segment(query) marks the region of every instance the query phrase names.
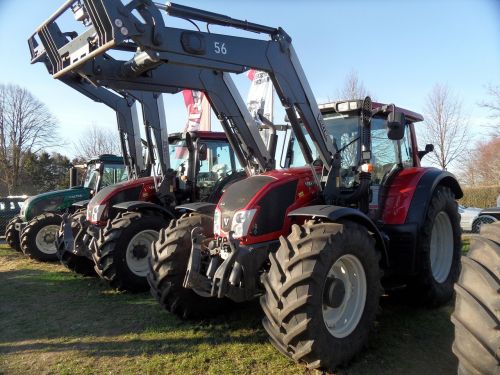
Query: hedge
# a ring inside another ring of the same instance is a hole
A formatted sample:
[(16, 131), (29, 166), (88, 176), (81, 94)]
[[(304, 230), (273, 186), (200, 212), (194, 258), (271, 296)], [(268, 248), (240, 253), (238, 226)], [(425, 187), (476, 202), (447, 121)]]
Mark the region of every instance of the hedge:
[(500, 193), (500, 185), (495, 186), (475, 187), (462, 187), (464, 193), (464, 197), (458, 201), (460, 204), (467, 207), (477, 207), (481, 208), (496, 207), (497, 203), (497, 198)]

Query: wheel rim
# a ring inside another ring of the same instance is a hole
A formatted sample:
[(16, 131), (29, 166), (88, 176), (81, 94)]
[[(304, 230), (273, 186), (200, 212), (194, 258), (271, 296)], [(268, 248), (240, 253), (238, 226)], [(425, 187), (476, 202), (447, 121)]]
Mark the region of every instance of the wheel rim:
[(447, 279), (452, 265), (454, 244), (453, 241), (453, 230), (450, 219), (445, 212), (441, 211), (435, 218), (432, 230), (430, 252), (430, 259), (432, 274), (434, 278), (437, 282), (442, 283)]
[(323, 291), (322, 315), (325, 325), (331, 335), (338, 338), (342, 338), (347, 336), (353, 332), (357, 326), (362, 316), (365, 306), (367, 290), (367, 285), (365, 272), (362, 264), (358, 258), (351, 254), (341, 256), (333, 265), (328, 272)]
[(38, 250), (43, 253), (53, 255), (51, 254), (56, 254), (57, 250), (55, 243), (59, 227), (58, 225), (48, 225), (41, 228), (36, 235), (35, 240), (36, 245)]
[(150, 255), (152, 243), (158, 239), (158, 232), (153, 230), (145, 230), (136, 234), (130, 241), (127, 247), (126, 254), (126, 259), (127, 265), (131, 272), (140, 277), (146, 277), (149, 269), (149, 264), (148, 259)]

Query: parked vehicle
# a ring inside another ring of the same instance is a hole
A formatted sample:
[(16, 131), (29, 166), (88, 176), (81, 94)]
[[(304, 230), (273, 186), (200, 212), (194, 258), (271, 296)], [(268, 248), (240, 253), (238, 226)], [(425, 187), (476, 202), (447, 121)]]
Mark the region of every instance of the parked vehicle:
[(90, 160), (85, 165), (81, 166), (85, 171), (85, 178), (82, 186), (74, 186), (68, 189), (48, 192), (32, 196), (25, 200), (19, 214), (10, 221), (6, 229), (6, 241), (13, 248), (19, 250), (32, 258), (43, 261), (57, 260), (55, 243), (60, 224), (62, 220), (60, 215), (72, 206), (75, 202), (89, 199), (97, 191), (103, 187), (117, 182), (126, 179), (125, 167), (123, 163), (123, 158), (113, 155), (102, 155), (97, 158)]
[(482, 225), (486, 224), (490, 224), (500, 220), (500, 207), (494, 207), (490, 208), (482, 209), (472, 223), (472, 233), (479, 233)]
[(27, 196), (10, 196), (6, 197), (0, 197), (0, 233), (5, 233), (6, 228), (9, 222), (17, 215), (18, 215), (22, 207), (22, 205)]
[(460, 205), (459, 204), (458, 209), (459, 213), (461, 217), (460, 223), (461, 227), (464, 232), (472, 232), (473, 230), (473, 225), (474, 221), (482, 210), (481, 208), (471, 207), (467, 207)]
[[(140, 87), (160, 87), (173, 77), (164, 72), (177, 70), (178, 85), (201, 84), (213, 104), (231, 144), (239, 140), (245, 142), (244, 154), (234, 147), (242, 163), (252, 175), (228, 187), (217, 205), (206, 203), (186, 204), (181, 208), (192, 211), (164, 229), (155, 243), (151, 263), (150, 283), (154, 294), (168, 310), (184, 318), (194, 313), (205, 315), (222, 308), (224, 298), (239, 302), (259, 297), (265, 314), (263, 324), (273, 344), (280, 352), (312, 369), (331, 371), (349, 362), (367, 342), (384, 286), (405, 288), (416, 300), (434, 307), (450, 300), (458, 276), (461, 246), (459, 217), (456, 200), (464, 195), (454, 175), (437, 169), (421, 167), (413, 124), (423, 120), (421, 115), (395, 106), (372, 103), (370, 98), (331, 103), (319, 108), (288, 35), (283, 30), (171, 3), (163, 5), (147, 1), (126, 4), (109, 0), (86, 0), (78, 18), (87, 21), (86, 37), (63, 38), (53, 21), (72, 4), (65, 5), (40, 27), (40, 36), (52, 61), (60, 61), (55, 77), (77, 68), (89, 79), (100, 83), (99, 74), (105, 71), (110, 49), (127, 50), (135, 54), (130, 61), (113, 61), (114, 71)], [(272, 152), (260, 149), (255, 137), (237, 138), (250, 127), (235, 128), (241, 118), (248, 120), (247, 112), (227, 73), (242, 73), (250, 68), (268, 72), (287, 113), (299, 149), (308, 167), (297, 170), (276, 170)], [(166, 27), (163, 10), (168, 16), (237, 28), (267, 35), (269, 40)], [(235, 111), (220, 110), (226, 103), (235, 104)], [(201, 70), (193, 76), (193, 68)]]

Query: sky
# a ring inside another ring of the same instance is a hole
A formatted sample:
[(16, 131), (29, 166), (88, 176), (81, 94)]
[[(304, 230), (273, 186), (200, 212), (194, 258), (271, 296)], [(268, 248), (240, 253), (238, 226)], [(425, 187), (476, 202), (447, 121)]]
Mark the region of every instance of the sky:
[[(425, 114), (426, 98), (436, 83), (445, 84), (462, 100), (472, 133), (477, 140), (484, 137), (487, 132), (484, 127), (488, 122), (488, 112), (477, 105), (487, 98), (485, 86), (489, 84), (500, 85), (500, 0), (419, 0), (400, 1), (392, 0), (371, 1), (353, 0), (330, 1), (266, 0), (243, 1), (215, 0), (198, 1), (176, 0), (181, 4), (191, 6), (274, 27), (281, 26), (292, 38), (293, 44), (316, 98), (319, 103), (334, 99), (350, 71), (355, 71), (377, 101), (390, 103)], [(53, 150), (71, 156), (75, 154), (74, 144), (89, 126), (95, 125), (112, 130), (116, 129), (115, 113), (101, 104), (95, 103), (51, 77), (42, 64), (31, 65), (27, 40), (37, 27), (62, 4), (64, 0), (0, 0), (0, 35), (1, 41), (0, 84), (12, 83), (26, 88), (37, 98), (45, 103), (58, 120), (61, 144)], [(181, 95), (165, 95), (168, 132), (181, 131), (186, 121), (186, 112)], [(240, 76), (234, 79), (244, 99), (248, 93), (248, 79)], [(167, 20), (167, 25), (192, 29), (185, 21)], [(212, 32), (225, 32), (238, 35), (243, 34), (211, 26)], [(221, 129), (219, 124), (213, 123), (213, 130)], [(244, 34), (251, 37), (263, 38), (254, 34)]]

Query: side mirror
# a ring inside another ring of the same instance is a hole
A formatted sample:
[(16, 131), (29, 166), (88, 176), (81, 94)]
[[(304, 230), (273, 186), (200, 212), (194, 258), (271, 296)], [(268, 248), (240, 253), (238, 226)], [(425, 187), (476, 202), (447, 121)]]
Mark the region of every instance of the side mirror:
[(201, 143), (199, 147), (199, 159), (200, 161), (204, 161), (207, 160), (207, 145), (205, 143)]
[(433, 144), (426, 144), (425, 149), (425, 151), (418, 151), (418, 156), (420, 160), (427, 154), (434, 151), (434, 147)]
[(388, 128), (387, 135), (390, 140), (401, 140), (404, 136), (405, 125), (406, 121), (404, 113), (399, 111), (395, 107), (394, 110), (388, 114), (387, 127)]

